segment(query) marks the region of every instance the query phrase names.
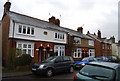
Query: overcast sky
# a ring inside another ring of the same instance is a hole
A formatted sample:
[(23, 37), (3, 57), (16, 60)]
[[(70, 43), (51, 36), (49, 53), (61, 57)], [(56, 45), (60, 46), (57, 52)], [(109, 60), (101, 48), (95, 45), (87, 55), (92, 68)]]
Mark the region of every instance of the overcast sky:
[[(97, 35), (97, 31), (100, 30), (102, 34), (102, 37), (106, 37), (109, 38), (114, 35), (116, 39), (117, 42), (118, 40), (118, 1), (120, 0), (10, 0), (11, 4), (11, 9), (9, 10), (20, 13), (37, 18), (47, 21), (48, 21), (48, 18), (52, 16), (56, 16), (55, 17), (60, 19), (60, 24), (62, 27), (66, 27), (75, 30), (77, 30), (78, 27), (83, 26), (83, 33), (86, 34), (89, 29), (90, 33), (94, 33), (94, 31)], [(3, 8), (4, 3), (8, 0), (0, 0), (0, 19), (2, 18)], [(84, 27), (83, 25), (84, 23)]]

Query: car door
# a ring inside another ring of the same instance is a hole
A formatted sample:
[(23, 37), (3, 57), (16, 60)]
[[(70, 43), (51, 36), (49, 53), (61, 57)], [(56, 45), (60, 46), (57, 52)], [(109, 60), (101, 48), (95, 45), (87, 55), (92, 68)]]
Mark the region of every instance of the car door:
[(69, 69), (71, 62), (69, 57), (65, 56), (63, 57), (64, 61), (63, 64), (64, 62), (64, 70), (65, 70)]
[(62, 72), (64, 69), (63, 59), (60, 55), (60, 57), (56, 58), (54, 65), (54, 68), (55, 72)]

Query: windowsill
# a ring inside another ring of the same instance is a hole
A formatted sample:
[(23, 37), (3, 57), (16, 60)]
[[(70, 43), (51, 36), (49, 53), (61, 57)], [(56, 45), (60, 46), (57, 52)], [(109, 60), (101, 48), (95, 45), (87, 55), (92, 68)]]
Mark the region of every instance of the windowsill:
[(27, 34), (17, 33), (19, 35), (27, 36), (31, 37), (35, 37), (35, 35), (31, 35)]
[(63, 39), (56, 39), (54, 40), (61, 41), (66, 41)]

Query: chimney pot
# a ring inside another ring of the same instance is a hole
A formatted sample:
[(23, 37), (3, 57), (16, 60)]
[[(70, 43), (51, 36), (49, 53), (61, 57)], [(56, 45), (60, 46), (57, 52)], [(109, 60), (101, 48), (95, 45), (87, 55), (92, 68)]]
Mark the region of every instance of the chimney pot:
[(11, 2), (6, 2), (4, 5), (4, 14), (8, 11), (9, 11), (11, 6)]

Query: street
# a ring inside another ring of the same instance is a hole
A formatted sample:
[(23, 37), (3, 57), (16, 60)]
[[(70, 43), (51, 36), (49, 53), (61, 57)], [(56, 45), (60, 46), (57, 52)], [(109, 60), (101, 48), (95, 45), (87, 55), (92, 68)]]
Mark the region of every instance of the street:
[(17, 80), (22, 81), (26, 81), (27, 80), (32, 81), (36, 80), (34, 81), (41, 81), (45, 80), (43, 81), (50, 80), (48, 81), (53, 80), (58, 80), (56, 81), (60, 80), (65, 81), (63, 80), (68, 80), (73, 81), (73, 75), (77, 73), (79, 70), (75, 70), (74, 73), (65, 73), (67, 72), (63, 73), (55, 74), (54, 76), (50, 77), (43, 76), (37, 75), (38, 76), (31, 74), (23, 76), (19, 76), (11, 77), (2, 78), (2, 81), (19, 81)]

